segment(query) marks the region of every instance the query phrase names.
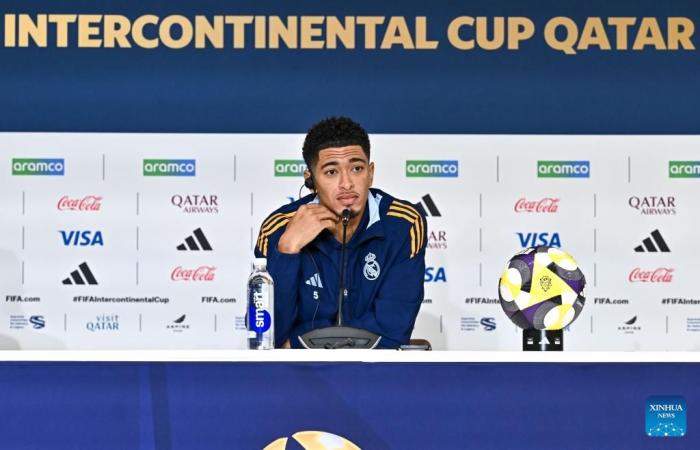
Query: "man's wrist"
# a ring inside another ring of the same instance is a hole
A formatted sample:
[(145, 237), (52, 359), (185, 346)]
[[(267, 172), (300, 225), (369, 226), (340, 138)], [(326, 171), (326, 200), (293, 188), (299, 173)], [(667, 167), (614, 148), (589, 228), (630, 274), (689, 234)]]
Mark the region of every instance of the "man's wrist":
[(283, 235), (280, 239), (277, 246), (277, 250), (282, 253), (289, 254), (296, 254), (300, 252), (301, 246), (291, 242)]

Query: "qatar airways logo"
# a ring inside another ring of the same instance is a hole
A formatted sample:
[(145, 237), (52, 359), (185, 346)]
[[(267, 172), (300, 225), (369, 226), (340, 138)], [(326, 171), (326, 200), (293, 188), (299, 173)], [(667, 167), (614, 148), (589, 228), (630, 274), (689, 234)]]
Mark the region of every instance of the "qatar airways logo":
[(558, 198), (545, 197), (545, 198), (538, 200), (528, 200), (525, 198), (520, 198), (516, 203), (513, 210), (517, 213), (557, 213), (560, 199)]
[(194, 269), (186, 268), (179, 266), (174, 269), (171, 274), (171, 281), (211, 282), (215, 279), (216, 271), (216, 266), (208, 266), (204, 265)]
[(91, 212), (100, 211), (103, 197), (101, 196), (88, 195), (82, 198), (73, 198), (66, 196), (61, 197), (57, 204), (57, 209), (60, 211), (86, 211)]
[(669, 283), (673, 281), (673, 273), (675, 269), (671, 268), (661, 267), (654, 270), (643, 270), (638, 267), (631, 271), (628, 277), (629, 282), (633, 283), (637, 282), (650, 283)]

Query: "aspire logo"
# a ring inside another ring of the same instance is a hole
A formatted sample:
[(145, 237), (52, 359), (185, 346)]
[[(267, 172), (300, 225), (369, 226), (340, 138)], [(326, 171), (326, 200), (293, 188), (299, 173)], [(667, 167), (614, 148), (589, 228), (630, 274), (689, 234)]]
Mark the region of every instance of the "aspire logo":
[(12, 176), (19, 176), (40, 175), (49, 176), (64, 176), (65, 164), (63, 158), (52, 158), (48, 159), (34, 158), (12, 158)]
[(187, 176), (192, 177), (196, 176), (196, 160), (192, 159), (143, 159), (143, 176)]

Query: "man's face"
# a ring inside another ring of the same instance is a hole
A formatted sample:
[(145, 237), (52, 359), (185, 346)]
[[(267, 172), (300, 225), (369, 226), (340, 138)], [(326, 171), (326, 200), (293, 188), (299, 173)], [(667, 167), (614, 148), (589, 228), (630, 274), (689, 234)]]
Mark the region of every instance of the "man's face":
[(361, 146), (357, 145), (324, 149), (319, 152), (319, 158), (313, 171), (317, 194), (319, 195), (320, 203), (340, 215), (345, 208), (349, 208), (354, 215), (359, 214), (365, 207), (370, 187), (373, 181), (374, 164), (369, 162)]

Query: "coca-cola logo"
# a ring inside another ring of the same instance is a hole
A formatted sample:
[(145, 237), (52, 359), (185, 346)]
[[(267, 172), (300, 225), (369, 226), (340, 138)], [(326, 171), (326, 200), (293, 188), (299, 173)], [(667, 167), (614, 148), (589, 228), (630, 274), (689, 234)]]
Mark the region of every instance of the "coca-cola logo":
[(100, 196), (89, 195), (82, 198), (72, 198), (68, 196), (64, 196), (60, 198), (57, 204), (57, 209), (61, 211), (69, 210), (76, 211), (99, 211), (101, 208), (103, 196)]
[(217, 267), (213, 266), (208, 266), (204, 265), (194, 269), (184, 268), (181, 266), (174, 268), (171, 274), (171, 281), (182, 281), (205, 282), (214, 281)]
[(513, 210), (517, 213), (557, 213), (560, 199), (558, 198), (546, 197), (539, 200), (534, 200), (530, 201), (525, 198), (520, 198), (516, 203)]
[(661, 267), (653, 270), (643, 270), (638, 267), (631, 271), (628, 277), (629, 281), (633, 283), (635, 282), (654, 283), (668, 283), (672, 282), (674, 269), (672, 268)]

